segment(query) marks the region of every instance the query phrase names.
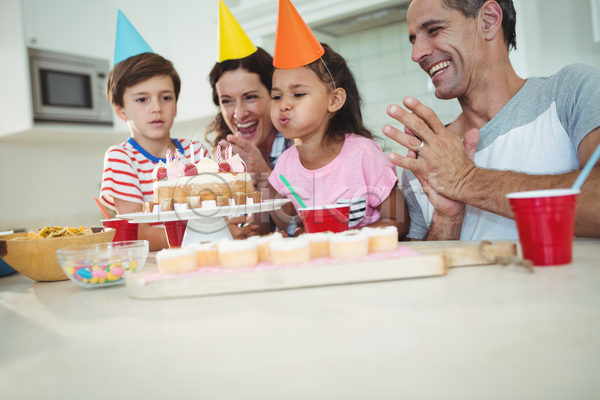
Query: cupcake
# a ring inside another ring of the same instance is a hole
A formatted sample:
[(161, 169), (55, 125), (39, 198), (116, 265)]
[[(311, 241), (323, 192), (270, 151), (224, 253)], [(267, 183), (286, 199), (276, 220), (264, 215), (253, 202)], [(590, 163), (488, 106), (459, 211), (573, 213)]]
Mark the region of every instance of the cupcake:
[(243, 240), (225, 240), (218, 243), (219, 263), (223, 268), (245, 268), (254, 266), (258, 264), (258, 255), (257, 244), (255, 241)]
[(310, 242), (310, 251), (311, 259), (329, 257), (330, 255), (330, 240), (334, 233), (326, 232), (319, 232), (321, 233), (303, 234), (301, 238)]
[(398, 231), (396, 226), (387, 226), (385, 227), (367, 228), (363, 228), (362, 232), (366, 234), (369, 238), (369, 253), (378, 253), (391, 252), (396, 250), (398, 246)]
[(284, 238), (270, 241), (271, 261), (276, 265), (284, 265), (291, 264), (306, 263), (310, 261), (310, 244), (308, 241), (301, 238)]
[(175, 249), (167, 249), (159, 251), (156, 255), (156, 259), (159, 270), (161, 274), (179, 274), (192, 272), (197, 269), (196, 262), (196, 251), (191, 247), (185, 247), (187, 248)]
[(219, 261), (218, 254), (219, 256), (218, 247), (218, 243), (214, 242), (208, 242), (210, 243), (198, 244), (193, 246), (196, 252), (196, 261), (197, 267), (219, 266)]
[(271, 260), (270, 258), (271, 254), (270, 243), (273, 240), (278, 240), (284, 238), (280, 232), (275, 232), (269, 235), (261, 236), (255, 236), (248, 239), (248, 240), (256, 242), (258, 251), (259, 262), (267, 262)]
[(368, 252), (369, 239), (367, 235), (359, 230), (350, 230), (342, 232), (333, 235), (330, 240), (330, 256), (337, 259), (352, 258), (358, 258), (366, 256)]

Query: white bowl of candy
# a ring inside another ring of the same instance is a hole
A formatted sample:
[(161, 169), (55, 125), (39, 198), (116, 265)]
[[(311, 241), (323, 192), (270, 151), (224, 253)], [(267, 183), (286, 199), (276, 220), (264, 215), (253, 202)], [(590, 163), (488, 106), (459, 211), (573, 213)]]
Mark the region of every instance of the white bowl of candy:
[(70, 280), (85, 288), (101, 287), (124, 284), (126, 275), (142, 269), (149, 251), (148, 241), (144, 240), (115, 242), (65, 248), (57, 250), (57, 257), (61, 267)]

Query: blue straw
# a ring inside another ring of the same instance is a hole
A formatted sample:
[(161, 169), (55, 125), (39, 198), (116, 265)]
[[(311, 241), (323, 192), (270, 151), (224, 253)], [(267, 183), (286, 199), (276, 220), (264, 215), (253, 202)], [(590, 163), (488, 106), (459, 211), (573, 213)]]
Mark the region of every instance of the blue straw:
[(600, 157), (600, 144), (599, 144), (579, 175), (572, 187), (575, 190), (579, 190), (595, 165)]

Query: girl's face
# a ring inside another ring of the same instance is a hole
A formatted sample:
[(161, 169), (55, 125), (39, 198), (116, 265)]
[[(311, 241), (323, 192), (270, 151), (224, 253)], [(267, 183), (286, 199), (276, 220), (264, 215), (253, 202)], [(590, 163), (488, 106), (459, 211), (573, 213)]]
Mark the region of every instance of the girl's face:
[(290, 69), (276, 69), (273, 76), (271, 112), (271, 118), (275, 127), (288, 139), (307, 139), (314, 137), (321, 139), (326, 132), (327, 124), (327, 119), (332, 98), (332, 94), (325, 85), (312, 70), (305, 67)]
[(269, 113), (271, 100), (269, 91), (262, 83), (258, 74), (250, 72), (244, 69), (239, 69), (232, 71), (228, 71), (223, 74), (215, 85), (219, 98), (221, 112), (226, 123), (233, 134), (250, 141), (259, 148), (275, 132)]

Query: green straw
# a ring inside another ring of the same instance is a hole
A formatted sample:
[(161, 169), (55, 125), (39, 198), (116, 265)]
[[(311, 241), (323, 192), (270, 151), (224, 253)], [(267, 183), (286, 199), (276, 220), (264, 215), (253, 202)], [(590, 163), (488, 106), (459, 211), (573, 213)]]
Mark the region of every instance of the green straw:
[(306, 206), (301, 199), (287, 180), (283, 175), (282, 173), (279, 177), (287, 187), (295, 198), (302, 208), (306, 208)]

